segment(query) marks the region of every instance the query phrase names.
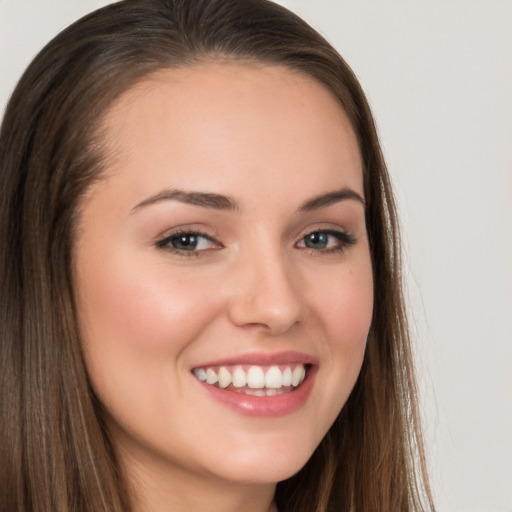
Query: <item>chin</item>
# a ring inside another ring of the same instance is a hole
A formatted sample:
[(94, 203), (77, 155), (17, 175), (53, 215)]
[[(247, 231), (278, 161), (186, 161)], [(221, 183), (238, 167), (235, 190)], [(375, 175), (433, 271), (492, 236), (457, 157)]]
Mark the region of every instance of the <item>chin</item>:
[(228, 457), (223, 457), (223, 465), (216, 465), (215, 471), (217, 475), (224, 479), (236, 482), (250, 484), (275, 484), (291, 477), (301, 470), (307, 462), (316, 448), (316, 444), (306, 449), (308, 443), (292, 444), (282, 442), (279, 447), (269, 446), (265, 449), (260, 446), (257, 450), (236, 450)]

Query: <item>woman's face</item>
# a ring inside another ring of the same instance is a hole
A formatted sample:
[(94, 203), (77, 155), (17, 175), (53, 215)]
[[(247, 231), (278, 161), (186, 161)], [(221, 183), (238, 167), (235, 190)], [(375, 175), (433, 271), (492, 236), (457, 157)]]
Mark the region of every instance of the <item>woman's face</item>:
[(185, 478), (263, 484), (274, 483), (295, 474), (307, 461), (343, 407), (360, 371), (372, 312), (372, 272), (365, 224), (361, 160), (355, 135), (344, 112), (330, 94), (315, 81), (284, 67), (213, 64), (160, 72), (123, 95), (108, 113), (104, 125), (108, 159), (106, 177), (94, 185), (83, 201), (75, 255), (76, 291), (84, 354), (92, 386), (106, 412), (107, 427), (123, 462), (143, 474), (158, 472)]

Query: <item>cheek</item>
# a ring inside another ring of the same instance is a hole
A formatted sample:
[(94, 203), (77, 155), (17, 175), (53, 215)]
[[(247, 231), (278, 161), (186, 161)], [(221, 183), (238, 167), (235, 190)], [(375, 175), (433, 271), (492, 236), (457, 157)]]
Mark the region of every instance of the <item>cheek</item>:
[(79, 310), (83, 312), (82, 323), (87, 326), (87, 332), (94, 330), (96, 334), (87, 337), (93, 339), (102, 338), (111, 342), (135, 349), (139, 348), (143, 351), (160, 350), (169, 345), (169, 336), (173, 333), (172, 339), (180, 339), (180, 334), (189, 331), (192, 325), (200, 328), (196, 319), (191, 318), (190, 312), (201, 303), (197, 300), (202, 292), (189, 279), (185, 280), (178, 275), (166, 275), (165, 268), (153, 269), (143, 265), (138, 265), (122, 259), (117, 259), (102, 266), (107, 272), (97, 273), (94, 268), (87, 267), (80, 281), (87, 284), (81, 290), (81, 304)]
[(319, 307), (319, 314), (323, 316), (323, 322), (328, 332), (328, 339), (333, 350), (346, 348), (347, 350), (364, 348), (372, 319), (373, 305), (373, 282), (371, 264), (368, 257), (345, 269), (342, 269), (337, 277), (331, 274), (331, 278), (323, 290), (317, 290)]
[(215, 314), (216, 306), (214, 301), (204, 301), (204, 286), (188, 276), (183, 276), (178, 272), (171, 272), (164, 263), (146, 265), (134, 258), (123, 257), (103, 258), (100, 269), (95, 265), (84, 265), (79, 276), (79, 285), (78, 307), (84, 352), (89, 373), (97, 394), (110, 393), (128, 386), (146, 388), (163, 376), (166, 382), (173, 379), (180, 364), (180, 355), (199, 335)]
[(368, 257), (359, 259), (356, 264), (344, 268), (340, 267), (339, 272), (330, 274), (330, 280), (325, 280), (322, 288), (316, 287), (315, 313), (323, 328), (326, 341), (323, 345), (325, 352), (323, 360), (327, 362), (318, 376), (322, 388), (326, 391), (325, 396), (329, 401), (327, 408), (331, 408), (334, 418), (342, 408), (356, 381), (360, 371), (365, 351), (368, 334), (372, 320), (373, 304), (373, 282), (371, 264)]

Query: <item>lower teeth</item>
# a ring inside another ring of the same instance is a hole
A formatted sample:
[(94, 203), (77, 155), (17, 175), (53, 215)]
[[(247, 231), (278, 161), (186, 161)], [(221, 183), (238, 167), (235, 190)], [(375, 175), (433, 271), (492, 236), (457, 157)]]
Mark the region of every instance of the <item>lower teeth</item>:
[(254, 396), (273, 396), (281, 394), (288, 393), (294, 390), (296, 388), (288, 387), (283, 387), (278, 389), (268, 388), (269, 389), (263, 388), (255, 389), (246, 387), (242, 388), (230, 387), (227, 390), (238, 393), (243, 394)]

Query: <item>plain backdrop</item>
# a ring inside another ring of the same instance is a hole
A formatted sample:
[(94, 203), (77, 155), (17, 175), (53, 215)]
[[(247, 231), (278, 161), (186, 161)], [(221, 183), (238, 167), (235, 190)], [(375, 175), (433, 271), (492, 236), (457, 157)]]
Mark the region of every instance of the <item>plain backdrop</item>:
[[(280, 0), (326, 36), (352, 66), (364, 86), (374, 110), (390, 172), (396, 188), (404, 231), (406, 274), (420, 378), (428, 450), (434, 490), (439, 512), (512, 512), (512, 2), (507, 0), (384, 0), (377, 2), (349, 0)], [(1, 112), (16, 81), (32, 57), (55, 34), (80, 15), (110, 2), (95, 0), (0, 0), (0, 108)]]

